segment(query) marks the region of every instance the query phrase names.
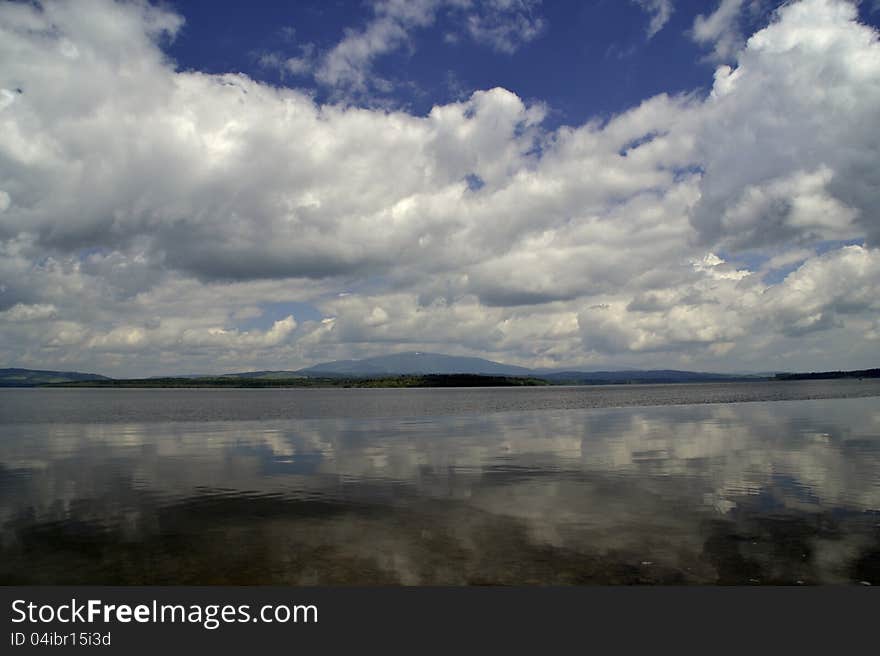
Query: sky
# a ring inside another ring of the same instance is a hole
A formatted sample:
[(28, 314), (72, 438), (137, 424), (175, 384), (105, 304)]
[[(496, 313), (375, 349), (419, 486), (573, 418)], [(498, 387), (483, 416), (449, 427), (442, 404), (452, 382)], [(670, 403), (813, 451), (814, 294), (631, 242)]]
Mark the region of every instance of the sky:
[(354, 2), (165, 2), (94, 0), (0, 3), (0, 367), (76, 370), (123, 376), (294, 369), (325, 361), (416, 350), (481, 357), (533, 367), (658, 368), (740, 371), (854, 369), (880, 366), (880, 0), (618, 0), (373, 0)]

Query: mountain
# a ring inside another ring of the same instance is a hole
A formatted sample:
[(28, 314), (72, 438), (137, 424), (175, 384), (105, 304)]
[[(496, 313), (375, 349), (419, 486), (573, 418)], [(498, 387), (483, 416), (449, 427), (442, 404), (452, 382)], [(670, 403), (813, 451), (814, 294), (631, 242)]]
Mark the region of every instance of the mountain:
[(86, 381), (111, 380), (110, 378), (96, 374), (88, 373), (55, 371), (35, 370), (16, 368), (0, 369), (0, 387), (31, 387), (51, 383), (60, 383)]
[(310, 376), (366, 376), (412, 374), (472, 374), (506, 376), (534, 376), (533, 370), (474, 357), (463, 357), (421, 352), (405, 352), (390, 355), (373, 357), (360, 360), (346, 360), (323, 363), (299, 370), (296, 374)]
[(299, 370), (296, 374), (313, 377), (351, 376), (358, 377), (410, 374), (469, 374), (537, 377), (555, 384), (582, 384), (667, 383), (754, 380), (762, 377), (733, 374), (724, 374), (668, 370), (636, 370), (594, 371), (533, 369), (505, 364), (474, 357), (461, 357), (421, 352), (408, 352), (357, 360), (346, 360), (323, 363)]

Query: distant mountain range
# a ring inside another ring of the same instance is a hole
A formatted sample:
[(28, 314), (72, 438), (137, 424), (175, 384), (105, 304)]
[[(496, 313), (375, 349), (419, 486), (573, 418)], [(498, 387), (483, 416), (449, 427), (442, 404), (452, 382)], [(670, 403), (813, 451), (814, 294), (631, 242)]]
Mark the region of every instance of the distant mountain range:
[[(202, 381), (208, 385), (234, 386), (236, 378), (252, 383), (281, 384), (285, 381), (324, 379), (390, 378), (396, 376), (452, 376), (459, 375), (540, 379), (551, 384), (572, 384), (579, 385), (742, 381), (748, 380), (861, 377), (879, 377), (880, 370), (867, 370), (856, 372), (831, 372), (804, 374), (779, 373), (753, 374), (727, 374), (673, 370), (628, 370), (598, 371), (531, 369), (474, 357), (464, 357), (422, 352), (405, 352), (356, 360), (344, 360), (328, 362), (297, 370), (257, 371), (210, 376), (187, 374), (146, 379), (125, 379), (125, 381)], [(29, 387), (51, 384), (81, 384), (111, 382), (115, 379), (92, 373), (15, 369), (0, 369), (0, 387)]]
[(537, 377), (556, 383), (586, 384), (652, 382), (697, 382), (752, 379), (756, 376), (665, 370), (582, 371), (574, 370), (531, 369), (524, 367), (509, 365), (474, 357), (462, 357), (422, 352), (407, 352), (356, 360), (344, 360), (318, 364), (292, 373), (298, 376), (322, 377), (343, 376), (360, 377), (371, 376), (440, 374), (468, 374), (527, 377)]

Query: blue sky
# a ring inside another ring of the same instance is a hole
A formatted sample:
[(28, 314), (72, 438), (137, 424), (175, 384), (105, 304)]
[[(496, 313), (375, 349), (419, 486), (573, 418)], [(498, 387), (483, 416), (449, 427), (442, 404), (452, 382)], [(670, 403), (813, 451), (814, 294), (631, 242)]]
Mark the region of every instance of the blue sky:
[[(549, 121), (573, 125), (615, 113), (658, 93), (706, 89), (713, 64), (700, 60), (706, 51), (685, 36), (696, 14), (705, 11), (706, 2), (679, 3), (666, 26), (649, 40), (646, 33), (650, 18), (636, 3), (603, 1), (597, 2), (555, 2), (534, 7), (533, 11), (545, 22), (540, 35), (510, 54), (462, 37), (455, 44), (444, 41), (444, 34), (456, 31), (455, 17), (441, 13), (434, 26), (412, 30), (410, 44), (377, 59), (375, 70), (395, 83), (394, 90), (376, 96), (417, 113), (426, 113), (432, 105), (461, 99), (475, 90), (503, 86), (523, 98), (538, 99), (553, 108)], [(278, 69), (259, 64), (261, 55), (276, 53), (290, 57), (300, 56), (302, 47), (313, 45), (318, 52), (329, 50), (344, 37), (344, 31), (368, 24), (375, 13), (366, 2), (307, 2), (287, 3), (261, 2), (173, 3), (188, 20), (178, 36), (166, 49), (180, 67), (219, 73), (239, 71), (272, 84), (302, 86), (314, 89), (319, 100), (328, 100), (331, 94), (307, 74), (282, 76)]]
[[(411, 30), (408, 44), (377, 58), (374, 68), (377, 74), (394, 82), (394, 89), (361, 102), (388, 102), (418, 114), (426, 113), (433, 105), (459, 100), (476, 90), (501, 86), (524, 98), (546, 103), (550, 109), (547, 124), (577, 125), (594, 118), (607, 118), (659, 93), (708, 92), (716, 62), (707, 56), (707, 48), (688, 37), (696, 16), (710, 14), (714, 4), (705, 0), (677, 0), (667, 22), (655, 35), (647, 36), (652, 14), (636, 2), (624, 0), (558, 0), (533, 4), (528, 13), (543, 26), (538, 37), (518, 45), (514, 52), (501, 52), (486, 44), (462, 37), (452, 44), (443, 37), (461, 32), (461, 17), (454, 11), (440, 10), (432, 25)], [(348, 31), (361, 29), (377, 15), (372, 5), (364, 0), (327, 2), (313, 1), (284, 2), (220, 0), (213, 2), (170, 2), (187, 20), (174, 42), (164, 48), (180, 67), (217, 73), (240, 72), (272, 84), (312, 88), (320, 102), (332, 100), (332, 90), (316, 83), (310, 73), (282, 75), (278, 68), (260, 64), (260, 57), (272, 53), (285, 57), (301, 57), (304, 46), (320, 53), (332, 49)], [(743, 34), (749, 34), (767, 21), (780, 0), (768, 0), (752, 11), (744, 12), (739, 20)], [(880, 12), (868, 1), (858, 7), (863, 23), (880, 25)]]
[(874, 362), (880, 341), (880, 4), (874, 0), (599, 0), (583, 2), (524, 0), (363, 0), (359, 2), (151, 2), (147, 0), (43, 0), (0, 3), (0, 365), (132, 375), (300, 368), (317, 362), (417, 350), (476, 356), (534, 367), (671, 368), (727, 371), (862, 368)]

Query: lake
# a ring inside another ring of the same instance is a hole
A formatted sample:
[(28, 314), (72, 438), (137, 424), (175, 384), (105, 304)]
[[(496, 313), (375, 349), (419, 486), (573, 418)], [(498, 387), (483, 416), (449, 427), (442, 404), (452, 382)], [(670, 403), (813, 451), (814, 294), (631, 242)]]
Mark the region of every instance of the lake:
[(0, 389), (0, 584), (544, 585), (549, 584), (880, 584), (880, 381), (853, 380), (685, 385), (462, 389)]

